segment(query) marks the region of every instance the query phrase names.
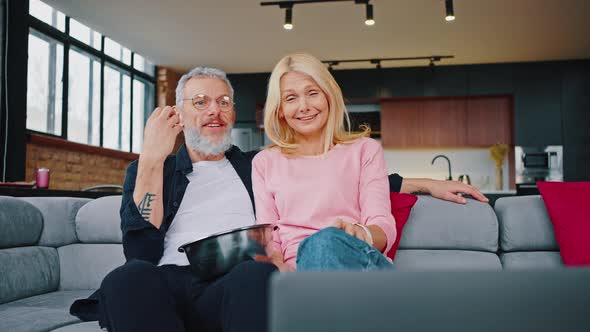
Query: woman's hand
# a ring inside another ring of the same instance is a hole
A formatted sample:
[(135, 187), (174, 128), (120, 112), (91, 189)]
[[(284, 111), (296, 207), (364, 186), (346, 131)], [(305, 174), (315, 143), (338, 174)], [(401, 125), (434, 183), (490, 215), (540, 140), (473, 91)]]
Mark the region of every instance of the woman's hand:
[[(332, 226), (343, 230), (348, 234), (353, 236), (367, 243), (375, 248), (381, 252), (385, 250), (387, 243), (387, 237), (385, 233), (382, 228), (376, 225), (363, 226), (359, 224), (348, 222), (338, 219)], [(369, 231), (371, 235), (367, 234)], [(366, 228), (368, 232), (365, 229)]]
[(332, 226), (342, 230), (348, 234), (368, 243), (369, 245), (373, 245), (372, 236), (370, 237), (367, 233), (364, 228), (359, 225), (338, 219)]
[(280, 272), (290, 272), (295, 271), (295, 269), (289, 265), (284, 262), (284, 258), (282, 254), (279, 252), (275, 252), (270, 256), (256, 255), (254, 258), (255, 261), (262, 262), (266, 262), (274, 264), (278, 268)]

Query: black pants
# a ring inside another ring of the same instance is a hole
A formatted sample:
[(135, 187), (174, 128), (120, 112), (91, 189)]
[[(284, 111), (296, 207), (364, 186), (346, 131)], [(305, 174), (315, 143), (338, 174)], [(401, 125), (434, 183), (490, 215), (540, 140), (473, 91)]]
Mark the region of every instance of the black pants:
[(101, 287), (101, 320), (110, 332), (131, 331), (164, 331), (168, 332), (187, 331), (222, 331), (226, 332), (243, 331), (251, 331), (262, 332), (267, 331), (268, 287), (269, 276), (277, 269), (272, 264), (250, 261), (239, 264), (227, 274), (211, 282), (200, 282), (187, 265), (183, 267), (173, 265), (157, 266), (146, 261), (132, 260), (108, 274), (103, 281)]

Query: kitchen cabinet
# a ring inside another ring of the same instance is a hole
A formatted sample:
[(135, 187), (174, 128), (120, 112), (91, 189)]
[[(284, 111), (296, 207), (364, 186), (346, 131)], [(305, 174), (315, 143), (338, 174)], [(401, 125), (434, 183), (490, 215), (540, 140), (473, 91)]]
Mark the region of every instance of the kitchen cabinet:
[(420, 134), (423, 138), (423, 145), (428, 146), (442, 147), (449, 146), (462, 146), (466, 145), (466, 137), (464, 131), (463, 124), (466, 116), (465, 101), (460, 99), (453, 98), (449, 99), (444, 99), (424, 100), (422, 110), (422, 123), (423, 129)]
[(501, 97), (490, 96), (492, 97), (476, 97), (467, 99), (467, 107), (465, 128), (466, 130), (466, 141), (468, 146), (489, 146), (497, 143), (510, 144), (514, 143), (512, 135), (513, 129), (512, 107), (512, 100), (509, 96)]
[(383, 147), (401, 148), (478, 147), (488, 147), (497, 143), (513, 144), (513, 127), (512, 98), (508, 96), (488, 96), (484, 97), (452, 97), (387, 99), (381, 100), (381, 134)]
[(386, 101), (381, 103), (381, 133), (382, 143), (384, 147), (398, 147), (419, 146), (424, 144), (422, 132), (424, 127), (423, 122), (422, 101), (418, 100), (403, 100), (398, 102), (392, 101)]

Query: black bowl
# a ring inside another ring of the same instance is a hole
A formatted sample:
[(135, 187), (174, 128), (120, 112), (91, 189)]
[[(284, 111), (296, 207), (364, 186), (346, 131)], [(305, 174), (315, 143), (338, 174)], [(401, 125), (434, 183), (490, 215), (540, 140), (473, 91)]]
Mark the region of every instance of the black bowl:
[(209, 280), (224, 275), (239, 263), (249, 260), (253, 260), (255, 255), (268, 255), (265, 248), (271, 240), (273, 226), (270, 224), (257, 224), (227, 231), (215, 234), (206, 238), (185, 244), (179, 247), (177, 251), (185, 253), (193, 270), (201, 280)]

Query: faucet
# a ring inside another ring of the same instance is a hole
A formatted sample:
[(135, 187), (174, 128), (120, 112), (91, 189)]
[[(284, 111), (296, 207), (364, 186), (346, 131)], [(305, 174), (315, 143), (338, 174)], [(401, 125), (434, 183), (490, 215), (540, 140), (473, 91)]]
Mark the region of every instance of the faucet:
[(452, 181), (451, 168), (451, 163), (448, 157), (444, 155), (438, 155), (434, 157), (431, 162), (431, 165), (433, 165), (436, 159), (437, 159), (440, 157), (445, 158), (448, 164), (448, 177), (446, 180)]

